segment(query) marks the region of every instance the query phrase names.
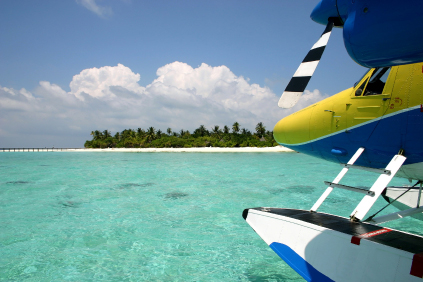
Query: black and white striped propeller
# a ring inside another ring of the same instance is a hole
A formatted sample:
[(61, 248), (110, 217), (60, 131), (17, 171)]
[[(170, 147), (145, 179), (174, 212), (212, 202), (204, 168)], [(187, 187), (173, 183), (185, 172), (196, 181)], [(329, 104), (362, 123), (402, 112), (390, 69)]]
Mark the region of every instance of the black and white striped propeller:
[(325, 48), (328, 42), (334, 23), (333, 19), (329, 19), (328, 23), (324, 31), (319, 39), (313, 46), (304, 59), (288, 84), (279, 101), (278, 106), (282, 108), (290, 108), (294, 106), (298, 101), (300, 97), (304, 91), (316, 68), (321, 58)]

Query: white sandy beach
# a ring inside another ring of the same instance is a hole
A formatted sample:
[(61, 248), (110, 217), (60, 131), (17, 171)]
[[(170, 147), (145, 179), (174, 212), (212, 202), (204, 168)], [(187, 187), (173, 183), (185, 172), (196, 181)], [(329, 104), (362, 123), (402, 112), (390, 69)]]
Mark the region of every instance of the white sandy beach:
[(69, 149), (66, 151), (85, 152), (197, 152), (206, 153), (235, 152), (270, 152), (294, 152), (293, 150), (286, 148), (282, 146), (276, 146), (274, 147), (240, 147), (236, 148), (214, 147), (206, 147), (184, 148), (118, 148), (96, 149)]

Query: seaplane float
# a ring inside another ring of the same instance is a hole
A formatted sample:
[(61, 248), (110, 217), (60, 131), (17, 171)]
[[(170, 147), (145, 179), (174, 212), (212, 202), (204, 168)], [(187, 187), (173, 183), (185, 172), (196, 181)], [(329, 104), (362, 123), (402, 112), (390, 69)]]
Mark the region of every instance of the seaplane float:
[[(423, 0), (371, 0), (321, 0), (310, 16), (314, 21), (326, 25), (325, 31), (304, 59), (286, 88), (279, 102), (279, 107), (288, 108), (294, 106), (305, 89), (319, 62), (334, 26), (343, 28), (344, 43), (347, 51), (353, 60), (369, 69), (354, 86), (282, 119), (274, 126), (274, 138), (280, 144), (299, 152), (341, 164), (342, 169), (334, 180), (326, 182), (327, 188), (310, 210), (262, 207), (244, 209), (242, 216), (270, 248), (307, 281), (420, 281), (423, 277), (423, 237), (393, 229), (383, 227), (378, 224), (411, 216), (423, 220), (422, 184), (423, 180), (423, 35), (423, 21), (421, 17), (423, 10)], [(361, 193), (363, 197), (348, 218), (321, 212), (317, 210), (335, 188)], [(381, 175), (369, 188), (353, 187), (341, 184), (341, 180), (350, 169), (367, 170)], [(400, 210), (383, 216), (378, 213), (369, 216), (368, 212), (380, 196)], [(388, 187), (394, 175), (415, 181), (414, 185), (407, 187)]]

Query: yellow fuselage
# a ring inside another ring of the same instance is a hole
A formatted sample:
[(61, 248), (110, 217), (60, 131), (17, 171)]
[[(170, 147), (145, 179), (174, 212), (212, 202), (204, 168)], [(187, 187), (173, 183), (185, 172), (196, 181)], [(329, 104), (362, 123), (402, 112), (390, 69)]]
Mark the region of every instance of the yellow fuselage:
[[(295, 150), (333, 161), (346, 163), (358, 147), (365, 147), (367, 152), (364, 165), (372, 167), (383, 167), (400, 149), (404, 150), (407, 157), (407, 164), (411, 165), (423, 162), (423, 113), (421, 109), (423, 102), (423, 63), (397, 66), (387, 69), (370, 69), (355, 86), (301, 110), (279, 121), (274, 128), (274, 138), (280, 144)], [(423, 172), (413, 172), (405, 176), (412, 178), (423, 179)], [(384, 76), (378, 77), (385, 70)]]

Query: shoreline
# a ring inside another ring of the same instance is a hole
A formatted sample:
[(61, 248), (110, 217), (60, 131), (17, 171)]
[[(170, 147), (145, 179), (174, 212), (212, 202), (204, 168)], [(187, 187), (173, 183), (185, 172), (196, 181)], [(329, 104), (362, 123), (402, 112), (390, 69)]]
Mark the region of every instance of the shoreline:
[(188, 152), (197, 153), (254, 153), (277, 152), (295, 152), (295, 151), (282, 146), (277, 146), (273, 147), (203, 147), (181, 148), (106, 148), (102, 149), (94, 148), (96, 149), (88, 148), (0, 148), (0, 152), (69, 152), (121, 152), (144, 153), (149, 153), (156, 152), (160, 153), (164, 152), (169, 153), (190, 153)]
[(204, 147), (182, 148), (118, 148), (96, 149), (70, 149), (66, 151), (85, 152), (137, 152), (141, 153), (146, 152), (146, 153), (157, 152), (180, 153), (182, 152), (205, 153), (226, 153), (224, 152), (233, 153), (246, 153), (269, 152), (296, 152), (292, 150), (282, 146), (277, 146), (273, 147), (225, 147)]

